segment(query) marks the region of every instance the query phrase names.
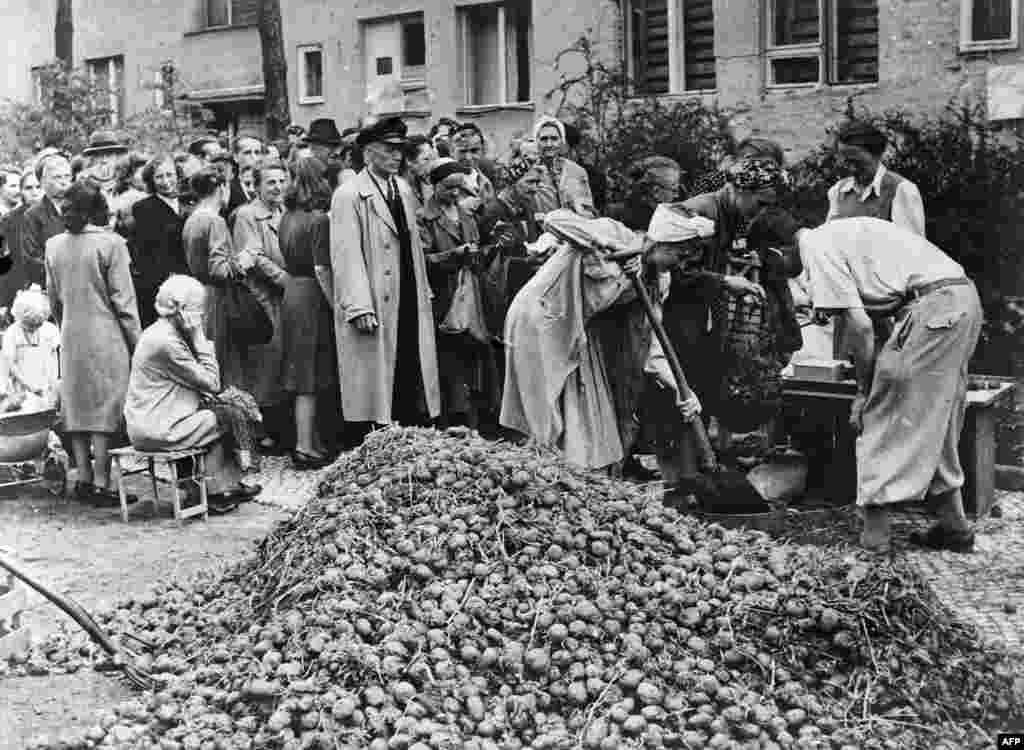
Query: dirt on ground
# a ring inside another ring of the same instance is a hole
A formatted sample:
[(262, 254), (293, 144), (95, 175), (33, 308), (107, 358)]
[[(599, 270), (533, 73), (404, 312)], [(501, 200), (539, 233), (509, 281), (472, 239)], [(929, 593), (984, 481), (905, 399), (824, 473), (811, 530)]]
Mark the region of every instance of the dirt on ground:
[[(95, 509), (55, 497), (38, 485), (0, 494), (0, 554), (10, 558), (45, 585), (73, 598), (91, 612), (127, 596), (143, 594), (153, 583), (171, 578), (187, 578), (201, 571), (225, 567), (244, 556), (287, 512), (265, 504), (245, 503), (233, 514), (180, 524), (173, 519), (169, 504), (162, 505), (156, 515), (148, 504), (141, 504), (128, 523), (122, 522), (118, 509)], [(132, 689), (113, 675), (86, 670), (76, 674), (0, 678), (0, 750), (17, 750), (41, 734), (56, 738), (71, 730), (87, 728), (95, 721), (95, 711), (132, 697)], [(33, 592), (23, 620), (35, 639), (56, 631), (61, 622), (71, 622), (60, 610)], [(151, 495), (141, 483), (132, 486), (144, 499)]]

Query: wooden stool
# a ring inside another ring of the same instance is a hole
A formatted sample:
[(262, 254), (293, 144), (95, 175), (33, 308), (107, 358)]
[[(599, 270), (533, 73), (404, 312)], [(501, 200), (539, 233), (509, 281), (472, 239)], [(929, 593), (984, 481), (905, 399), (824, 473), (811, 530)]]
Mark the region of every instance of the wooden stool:
[[(149, 452), (137, 451), (130, 447), (110, 450), (110, 454), (117, 477), (122, 519), (127, 522), (129, 517), (125, 477), (149, 471), (152, 484), (154, 510), (159, 506), (159, 483), (169, 484), (173, 486), (173, 504), (174, 518), (180, 521), (199, 515), (203, 516), (204, 520), (208, 518), (207, 487), (205, 468), (206, 449), (202, 448), (164, 452)], [(200, 502), (196, 505), (185, 509), (181, 508), (181, 497), (184, 493), (182, 485), (188, 486), (187, 483), (193, 483), (198, 486)], [(179, 477), (177, 471), (177, 462), (190, 459), (192, 470), (189, 476)], [(172, 479), (157, 476), (156, 467), (158, 463), (166, 465), (171, 473)], [(142, 468), (126, 469), (126, 464), (134, 459), (145, 459), (147, 465)]]

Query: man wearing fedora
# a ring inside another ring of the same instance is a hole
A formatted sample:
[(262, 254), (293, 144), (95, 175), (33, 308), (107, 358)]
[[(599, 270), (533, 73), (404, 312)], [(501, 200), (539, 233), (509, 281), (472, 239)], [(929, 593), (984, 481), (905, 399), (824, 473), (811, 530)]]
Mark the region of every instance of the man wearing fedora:
[(327, 118), (319, 118), (310, 123), (309, 129), (302, 142), (310, 150), (311, 155), (328, 165), (342, 144), (342, 137), (333, 119)]
[(397, 176), (408, 129), (399, 117), (381, 119), (363, 128), (357, 142), (364, 152), (367, 167), (335, 191), (331, 208), (331, 290), (334, 304), (343, 414), (348, 423), (359, 423), (360, 432), (374, 424), (421, 424), (440, 415), (440, 396), (431, 294), (426, 272), (426, 263), (416, 223), (416, 202), (409, 184)]
[(99, 185), (109, 202), (116, 186), (118, 161), (129, 151), (129, 146), (121, 141), (114, 132), (107, 131), (98, 131), (90, 137), (88, 147), (83, 150), (82, 155), (85, 159), (85, 165), (81, 175), (91, 179)]

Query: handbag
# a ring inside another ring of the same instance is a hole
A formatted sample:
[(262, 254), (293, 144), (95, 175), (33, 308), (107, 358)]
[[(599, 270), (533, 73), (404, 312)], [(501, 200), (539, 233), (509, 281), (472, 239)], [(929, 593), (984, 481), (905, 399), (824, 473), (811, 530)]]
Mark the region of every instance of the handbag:
[(229, 280), (224, 289), (224, 307), (227, 329), (234, 340), (244, 346), (256, 346), (268, 344), (273, 337), (274, 329), (272, 320), (251, 290), (244, 282), (237, 280)]
[(464, 267), (459, 270), (457, 285), (451, 305), (440, 327), (441, 332), (448, 334), (467, 334), (481, 343), (490, 343), (491, 337), (487, 326), (479, 278), (469, 267)]

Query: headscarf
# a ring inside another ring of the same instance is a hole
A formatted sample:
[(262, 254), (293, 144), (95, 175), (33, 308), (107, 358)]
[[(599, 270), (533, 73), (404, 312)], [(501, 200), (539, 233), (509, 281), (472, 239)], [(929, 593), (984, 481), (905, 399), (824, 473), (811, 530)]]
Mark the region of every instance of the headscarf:
[(505, 168), (505, 175), (509, 183), (516, 183), (526, 174), (532, 170), (537, 169), (537, 165), (523, 158), (515, 158)]
[(747, 158), (738, 161), (729, 167), (727, 171), (727, 180), (740, 190), (753, 191), (781, 187), (789, 183), (784, 170), (772, 159)]
[(551, 115), (546, 115), (539, 118), (536, 123), (534, 129), (534, 139), (539, 139), (540, 132), (545, 127), (553, 126), (557, 129), (563, 141), (566, 140), (565, 126), (561, 121)]

